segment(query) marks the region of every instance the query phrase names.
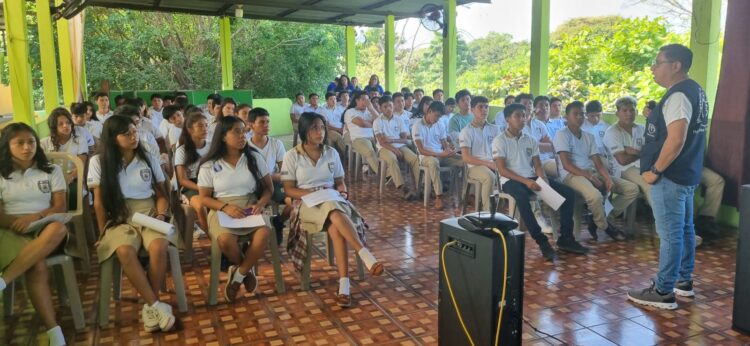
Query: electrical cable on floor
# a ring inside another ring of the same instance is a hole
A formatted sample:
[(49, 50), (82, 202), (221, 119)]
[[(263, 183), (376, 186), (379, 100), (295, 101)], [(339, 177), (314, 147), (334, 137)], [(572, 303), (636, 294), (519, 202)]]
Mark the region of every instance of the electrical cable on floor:
[(559, 342), (563, 345), (567, 346), (568, 344), (552, 335), (542, 331), (538, 329), (530, 322), (524, 316), (523, 318), (523, 322), (529, 325), (534, 331), (547, 337), (549, 337)]

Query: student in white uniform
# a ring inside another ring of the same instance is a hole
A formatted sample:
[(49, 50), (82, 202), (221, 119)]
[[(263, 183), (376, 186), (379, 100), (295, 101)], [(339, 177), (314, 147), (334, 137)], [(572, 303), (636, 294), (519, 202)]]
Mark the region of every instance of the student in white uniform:
[(508, 105), (503, 110), (508, 128), (493, 140), (492, 147), (492, 155), (499, 172), (506, 180), (501, 189), (515, 198), (518, 210), (532, 237), (539, 246), (544, 258), (548, 260), (553, 260), (557, 258), (557, 254), (542, 231), (530, 206), (529, 197), (542, 188), (536, 181), (541, 178), (566, 199), (561, 206), (559, 210), (561, 235), (557, 242), (558, 249), (572, 253), (583, 254), (587, 253), (588, 249), (577, 242), (573, 234), (574, 225), (573, 216), (576, 196), (574, 190), (556, 181), (546, 177), (539, 158), (539, 151), (537, 142), (530, 136), (522, 131), (526, 117), (524, 105), (516, 103)]
[[(556, 118), (551, 118), (551, 102), (549, 97), (543, 95), (539, 95), (534, 100), (535, 118), (545, 125), (550, 144), (557, 131), (564, 127), (565, 125), (564, 121), (559, 116)], [(553, 153), (550, 152), (549, 158), (552, 158)], [(556, 177), (556, 166), (554, 170)], [(545, 171), (549, 174), (546, 168)]]
[(179, 140), (179, 145), (175, 152), (174, 159), (174, 163), (178, 185), (181, 187), (181, 194), (187, 198), (191, 206), (195, 211), (198, 221), (199, 226), (206, 231), (208, 230), (206, 211), (202, 204), (201, 199), (198, 195), (199, 189), (197, 183), (199, 163), (202, 157), (206, 155), (210, 147), (210, 144), (207, 139), (208, 131), (208, 124), (205, 115), (200, 110), (196, 110), (189, 113)]
[(604, 144), (608, 152), (610, 159), (610, 164), (614, 176), (620, 177), (637, 185), (646, 198), (650, 206), (651, 202), (651, 191), (650, 184), (646, 183), (640, 173), (640, 150), (644, 143), (645, 126), (638, 124), (634, 122), (637, 115), (637, 100), (630, 96), (625, 96), (617, 99), (615, 105), (616, 105), (618, 122), (612, 125), (606, 130), (604, 138)]
[[(97, 256), (100, 264), (115, 254), (119, 261), (125, 275), (146, 303), (141, 311), (145, 332), (170, 331), (176, 321), (169, 304), (159, 301), (158, 293), (165, 281), (167, 266), (167, 246), (177, 244), (177, 234), (168, 235), (137, 225), (131, 221), (135, 212), (142, 213), (163, 221), (167, 221), (169, 203), (163, 184), (166, 178), (158, 166), (158, 159), (149, 154), (139, 142), (138, 131), (131, 118), (113, 114), (104, 124), (100, 153), (92, 157), (89, 168), (87, 182), (94, 196), (94, 207), (98, 228), (102, 233), (96, 246)], [(140, 251), (147, 252), (149, 259), (148, 272), (144, 271), (137, 257)]]
[[(392, 96), (394, 106), (393, 109), (393, 115), (402, 121), (408, 130), (411, 129), (411, 125), (410, 120), (411, 116), (411, 112), (405, 109), (405, 102), (404, 95), (399, 92), (395, 92)], [(411, 138), (411, 134), (409, 130), (408, 137)]]
[(226, 97), (228, 98), (223, 98), (221, 104), (214, 104), (214, 112), (213, 121), (209, 122), (208, 137), (213, 144), (214, 137), (215, 131), (222, 118), (226, 116), (234, 116), (235, 114), (236, 103), (233, 98)]
[[(284, 156), (281, 173), (286, 196), (295, 200), (297, 220), (292, 221), (293, 225), (299, 225), (300, 231), (310, 233), (327, 232), (332, 242), (339, 276), (339, 287), (336, 297), (337, 306), (348, 307), (352, 304), (348, 271), (347, 247), (351, 246), (359, 255), (372, 276), (381, 276), (384, 271), (384, 264), (379, 262), (363, 244), (364, 221), (348, 199), (348, 191), (344, 181), (344, 170), (337, 152), (332, 148), (324, 144), (327, 131), (324, 116), (313, 113), (303, 113), (299, 125), (301, 144), (288, 151)], [(301, 197), (321, 189), (335, 189), (345, 201), (325, 201), (310, 208), (300, 201)], [(290, 247), (294, 248), (294, 237), (290, 236)]]
[(60, 248), (67, 236), (66, 226), (59, 222), (52, 222), (33, 233), (26, 233), (29, 224), (51, 214), (65, 212), (65, 194), (66, 186), (61, 168), (50, 163), (41, 149), (37, 147), (39, 139), (31, 127), (22, 123), (13, 123), (4, 128), (0, 136), (0, 153), (4, 153), (0, 160), (0, 293), (7, 285), (25, 275), (29, 299), (46, 327), (50, 346), (66, 345), (62, 331), (55, 318), (48, 277), (47, 257)]
[[(41, 140), (40, 147), (45, 153), (56, 152), (63, 152), (68, 153), (79, 158), (84, 166), (86, 167), (89, 149), (85, 138), (81, 136), (80, 132), (76, 131), (70, 112), (65, 107), (58, 107), (51, 112), (47, 120), (50, 136)], [(74, 165), (62, 167), (66, 183), (69, 184), (68, 205), (70, 209), (75, 209), (78, 195), (83, 191), (77, 191), (76, 177), (78, 173)]]
[(302, 92), (298, 92), (295, 96), (295, 100), (292, 105), (290, 111), (290, 119), (292, 123), (294, 134), (293, 145), (296, 146), (298, 138), (298, 122), (301, 115), (305, 110), (308, 105), (305, 102), (305, 96)]
[(380, 108), (383, 114), (373, 122), (373, 129), (377, 142), (378, 155), (381, 160), (385, 161), (386, 165), (386, 172), (381, 172), (392, 179), (398, 189), (402, 191), (405, 200), (410, 200), (416, 197), (416, 196), (405, 183), (401, 171), (399, 164), (399, 160), (405, 160), (409, 166), (411, 171), (414, 176), (414, 181), (418, 181), (419, 167), (419, 161), (418, 156), (406, 145), (411, 142), (408, 138), (409, 129), (401, 118), (397, 118), (393, 113), (393, 103), (390, 96), (383, 96), (380, 100)]
[(271, 200), (281, 206), (284, 206), (281, 215), (274, 215), (271, 221), (276, 233), (276, 240), (279, 245), (283, 238), (283, 232), (284, 222), (289, 218), (291, 211), (291, 203), (285, 203), (285, 197), (281, 180), (280, 170), (284, 155), (286, 150), (282, 141), (278, 139), (269, 136), (270, 130), (270, 114), (266, 109), (258, 107), (252, 110), (249, 114), (249, 121), (252, 127), (253, 136), (247, 143), (259, 152), (263, 157), (266, 162), (267, 168), (273, 183), (273, 192)]
[(322, 115), (326, 118), (328, 129), (328, 136), (326, 144), (333, 147), (338, 151), (340, 155), (343, 155), (345, 148), (343, 136), (344, 125), (342, 120), (342, 116), (345, 108), (340, 107), (337, 103), (335, 93), (330, 92), (325, 95), (325, 104), (320, 109), (318, 113)]
[[(208, 218), (208, 231), (210, 236), (217, 241), (222, 252), (232, 265), (228, 269), (228, 280), (224, 289), (224, 297), (227, 302), (234, 303), (242, 285), (249, 294), (256, 290), (258, 283), (252, 268), (263, 255), (268, 243), (270, 222), (264, 212), (271, 199), (273, 191), (273, 184), (266, 163), (261, 154), (247, 143), (244, 134), (244, 122), (235, 116), (225, 116), (219, 122), (209, 151), (201, 162), (198, 177), (199, 192), (203, 205), (209, 209)], [(263, 215), (265, 225), (251, 228), (229, 228), (222, 226), (219, 220), (219, 212), (236, 219), (252, 215)], [(251, 234), (250, 245), (243, 255), (237, 237)]]
[[(171, 176), (171, 168), (169, 164), (169, 159), (168, 154), (162, 152), (160, 144), (151, 131), (143, 126), (151, 126), (151, 122), (143, 118), (140, 111), (134, 106), (126, 104), (115, 109), (114, 115), (129, 117), (135, 125), (139, 136), (139, 142), (149, 154), (158, 159), (160, 165), (155, 168), (161, 168), (163, 174), (167, 176)], [(163, 138), (162, 139), (162, 143), (164, 143)]]
[(253, 109), (250, 105), (246, 103), (242, 103), (237, 106), (235, 110), (235, 115), (245, 122), (246, 128), (245, 138), (249, 140), (252, 136), (252, 132), (251, 127), (249, 120), (249, 112)]
[(81, 103), (86, 106), (85, 117), (85, 126), (89, 131), (95, 139), (97, 145), (101, 134), (103, 123), (97, 118), (93, 103), (86, 101)]
[(160, 128), (161, 124), (167, 118), (162, 115), (165, 106), (164, 101), (161, 94), (156, 93), (151, 95), (150, 100), (152, 106), (148, 108), (148, 116), (152, 121), (155, 128)]
[(106, 121), (108, 117), (112, 116), (114, 114), (110, 108), (110, 102), (108, 93), (101, 91), (94, 94), (94, 99), (97, 105), (97, 110), (95, 116), (102, 124)]
[(589, 220), (589, 231), (594, 239), (598, 239), (597, 231), (603, 231), (615, 240), (622, 240), (626, 237), (623, 232), (610, 223), (604, 209), (604, 198), (613, 192), (618, 196), (612, 199), (613, 208), (609, 216), (618, 216), (638, 197), (638, 186), (626, 180), (610, 176), (602, 161), (593, 135), (581, 129), (583, 121), (583, 103), (575, 101), (567, 105), (565, 110), (567, 123), (566, 127), (557, 132), (554, 142), (554, 146), (558, 153), (561, 164), (561, 176), (562, 182), (572, 188), (584, 198), (593, 216)]
[(184, 123), (184, 116), (183, 112), (180, 108), (180, 106), (174, 105), (163, 107), (163, 111), (162, 113), (164, 118), (161, 124), (167, 124), (162, 127), (166, 129), (163, 133), (171, 152), (174, 151), (179, 141)]
[(495, 163), (493, 162), (491, 145), (494, 138), (503, 133), (498, 126), (486, 123), (489, 109), (489, 101), (486, 97), (478, 96), (471, 99), (471, 112), (474, 116), (473, 120), (461, 130), (459, 137), (459, 143), (461, 150), (461, 157), (468, 167), (468, 178), (481, 182), (481, 191), (474, 192), (480, 194), (481, 208), (477, 206), (477, 210), (484, 211), (490, 211), (490, 197), (494, 189), (497, 176)]
[(375, 150), (375, 140), (372, 125), (375, 119), (372, 115), (368, 108), (370, 104), (369, 98), (365, 92), (355, 92), (352, 99), (352, 105), (345, 111), (344, 116), (348, 129), (352, 143), (352, 147), (354, 151), (361, 155), (372, 171), (377, 174), (378, 172), (379, 162)]
[[(445, 112), (444, 105), (440, 102), (433, 102), (430, 106), (425, 117), (413, 125), (412, 133), (420, 160), (420, 165), (426, 167), (428, 171), (436, 197), (435, 205), (435, 209), (442, 210), (443, 206), (442, 196), (443, 188), (440, 172), (440, 167), (444, 166), (463, 167), (464, 163), (451, 147), (447, 140), (447, 133), (437, 122), (438, 118)], [(429, 190), (423, 193), (430, 194)]]
[(319, 95), (316, 93), (312, 93), (308, 95), (309, 99), (309, 104), (307, 104), (304, 108), (304, 112), (312, 112), (320, 114), (322, 114), (322, 107), (323, 107), (319, 102)]
[(89, 154), (93, 154), (96, 149), (96, 145), (98, 138), (95, 138), (89, 130), (87, 126), (86, 119), (86, 112), (87, 106), (83, 103), (73, 103), (71, 106), (71, 114), (75, 128), (76, 133), (84, 138), (86, 142), (88, 149)]
[[(158, 153), (167, 154), (167, 148), (166, 141), (163, 134), (158, 127), (155, 127), (148, 117), (148, 112), (144, 100), (140, 98), (132, 98), (126, 100), (126, 105), (128, 105), (136, 108), (140, 120), (132, 119), (135, 121), (139, 131), (150, 133), (154, 139), (157, 145), (156, 149), (147, 148), (155, 153), (158, 149)], [(117, 115), (123, 113), (119, 110), (125, 105), (116, 107), (113, 115)], [(164, 164), (165, 160), (162, 160), (162, 164)]]
[(586, 103), (585, 108), (585, 119), (581, 128), (585, 131), (593, 135), (596, 142), (596, 146), (599, 153), (603, 158), (606, 154), (606, 150), (603, 139), (606, 131), (609, 126), (609, 124), (602, 120), (601, 117), (603, 110), (601, 102), (597, 100), (593, 100)]

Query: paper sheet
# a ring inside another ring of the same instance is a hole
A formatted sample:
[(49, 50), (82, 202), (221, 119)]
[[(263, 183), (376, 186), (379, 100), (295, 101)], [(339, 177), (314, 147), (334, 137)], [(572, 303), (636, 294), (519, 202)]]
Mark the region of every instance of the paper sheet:
[(43, 218), (36, 221), (30, 223), (28, 227), (24, 233), (35, 233), (41, 230), (42, 228), (50, 223), (57, 221), (64, 224), (68, 223), (71, 219), (73, 215), (66, 213), (56, 213), (54, 214), (50, 214)]
[(345, 201), (345, 200), (338, 191), (331, 189), (322, 189), (306, 195), (301, 198), (307, 207), (313, 207), (324, 202), (329, 201)]
[(549, 206), (556, 212), (565, 201), (565, 198), (552, 188), (543, 178), (539, 177), (535, 182), (541, 187), (541, 191), (535, 191), (536, 194)]
[(219, 224), (224, 227), (229, 228), (251, 228), (258, 227), (266, 225), (262, 214), (256, 215), (250, 215), (243, 218), (233, 218), (223, 212), (219, 211), (218, 214)]
[(614, 208), (610, 200), (611, 194), (612, 193), (607, 193), (604, 198), (604, 207), (605, 215), (607, 215), (607, 217)]
[(132, 222), (140, 226), (148, 228), (166, 235), (171, 235), (175, 230), (173, 225), (169, 223), (154, 218), (141, 213), (135, 212), (132, 218)]

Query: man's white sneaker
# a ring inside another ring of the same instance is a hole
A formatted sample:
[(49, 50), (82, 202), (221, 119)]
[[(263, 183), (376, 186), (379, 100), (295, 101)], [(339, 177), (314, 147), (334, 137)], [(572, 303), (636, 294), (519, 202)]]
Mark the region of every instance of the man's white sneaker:
[(147, 304), (144, 304), (141, 313), (144, 326), (144, 330), (147, 332), (155, 332), (160, 330), (158, 316), (154, 309)]
[(162, 331), (168, 331), (172, 329), (175, 323), (175, 318), (172, 312), (172, 307), (168, 304), (161, 302), (157, 302), (154, 307), (152, 307), (153, 310), (158, 319), (158, 323), (159, 327)]
[(539, 201), (531, 203), (532, 209), (534, 213), (535, 218), (538, 224), (541, 228), (544, 234), (553, 234), (553, 229), (546, 220), (539, 205)]

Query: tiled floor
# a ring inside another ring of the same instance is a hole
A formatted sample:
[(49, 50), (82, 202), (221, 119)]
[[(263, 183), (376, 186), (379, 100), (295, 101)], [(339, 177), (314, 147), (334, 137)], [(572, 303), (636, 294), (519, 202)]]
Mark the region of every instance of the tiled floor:
[[(64, 306), (57, 309), (67, 338), (75, 345), (223, 345), (432, 344), (437, 344), (438, 221), (456, 215), (455, 207), (439, 212), (424, 208), (420, 202), (405, 202), (397, 198), (378, 197), (376, 178), (369, 176), (364, 182), (350, 183), (351, 197), (370, 225), (369, 246), (377, 257), (387, 263), (386, 276), (353, 281), (354, 305), (348, 309), (338, 308), (333, 301), (337, 287), (336, 272), (323, 257), (323, 242), (317, 242), (318, 252), (314, 259), (311, 291), (303, 291), (290, 263), (285, 261), (283, 267), (287, 293), (275, 294), (271, 266), (265, 259), (260, 270), (261, 294), (248, 296), (229, 306), (221, 297), (218, 306), (208, 307), (207, 302), (209, 242), (204, 238), (197, 241), (194, 263), (183, 263), (189, 306), (189, 313), (178, 314), (179, 324), (175, 332), (150, 334), (142, 331), (139, 302), (131, 285), (125, 279), (122, 301), (111, 303), (110, 325), (106, 328), (94, 327), (98, 302), (97, 291), (98, 271), (79, 277), (87, 324), (84, 332), (75, 332), (69, 312)], [(556, 345), (562, 342), (579, 345), (682, 345), (738, 345), (750, 343), (750, 338), (730, 329), (735, 264), (736, 238), (733, 230), (726, 230), (727, 237), (699, 248), (695, 274), (698, 296), (694, 299), (679, 299), (680, 308), (672, 312), (634, 306), (624, 299), (627, 289), (644, 286), (654, 274), (657, 266), (657, 241), (650, 239), (648, 220), (640, 220), (642, 235), (635, 241), (614, 243), (605, 238), (594, 244), (587, 235), (582, 235), (583, 241), (594, 250), (589, 256), (562, 255), (557, 263), (544, 262), (534, 241), (527, 241), (524, 315), (542, 334), (525, 325), (523, 338), (528, 345)], [(20, 289), (13, 318), (4, 318), (0, 327), (0, 344), (25, 345), (44, 341), (44, 328)], [(176, 305), (175, 297), (167, 293), (161, 298)], [(385, 196), (397, 194), (391, 186)]]

